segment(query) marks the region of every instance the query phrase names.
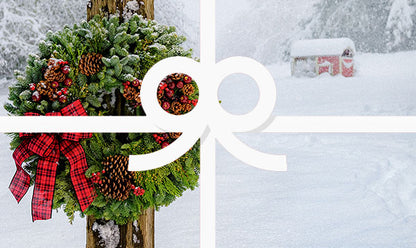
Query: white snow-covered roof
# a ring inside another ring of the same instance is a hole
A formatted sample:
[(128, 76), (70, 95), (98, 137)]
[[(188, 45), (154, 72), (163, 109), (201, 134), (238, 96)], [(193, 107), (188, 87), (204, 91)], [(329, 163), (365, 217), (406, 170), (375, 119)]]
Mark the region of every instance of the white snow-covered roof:
[(353, 54), (355, 54), (355, 47), (354, 43), (351, 39), (347, 38), (337, 38), (333, 39), (323, 39), (303, 40), (299, 40), (292, 43), (291, 50), (291, 57), (301, 57), (316, 56), (323, 55), (321, 56), (330, 55), (343, 55), (344, 50), (348, 48), (352, 50)]

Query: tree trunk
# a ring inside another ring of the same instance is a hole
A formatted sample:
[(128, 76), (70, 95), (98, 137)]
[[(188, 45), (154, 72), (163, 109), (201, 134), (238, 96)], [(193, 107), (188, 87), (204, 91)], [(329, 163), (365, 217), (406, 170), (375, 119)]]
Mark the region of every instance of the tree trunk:
[[(154, 248), (154, 209), (151, 208), (144, 211), (139, 220), (122, 225), (114, 225), (114, 222), (110, 221), (98, 220), (91, 216), (87, 216), (87, 241), (86, 248)], [(123, 19), (123, 13), (126, 11), (137, 13), (148, 19), (154, 19), (154, 0), (90, 0), (87, 6), (87, 19), (90, 20), (93, 16), (98, 15), (105, 17), (117, 13), (118, 13), (121, 22)], [(113, 243), (108, 243), (115, 235), (119, 234), (120, 239), (117, 244)], [(106, 237), (103, 232), (100, 235), (100, 230), (109, 229), (109, 228), (116, 233), (111, 233)], [(133, 1), (137, 3), (131, 4), (132, 8), (127, 7), (127, 3)]]
[[(130, 222), (124, 225), (115, 225), (113, 221), (107, 221), (99, 219), (98, 220), (91, 216), (87, 216), (87, 241), (86, 248), (154, 248), (154, 209), (151, 208), (144, 211), (144, 212), (140, 217), (138, 221)], [(119, 236), (119, 239), (115, 238)]]
[(137, 2), (132, 6), (139, 6), (139, 9), (133, 8), (132, 10), (130, 7), (129, 11), (133, 11), (139, 14), (148, 19), (154, 19), (154, 0), (90, 0), (87, 6), (87, 19), (90, 20), (94, 15), (108, 16), (112, 14), (118, 13), (121, 21), (123, 18), (123, 14), (126, 9), (127, 3), (132, 1)]

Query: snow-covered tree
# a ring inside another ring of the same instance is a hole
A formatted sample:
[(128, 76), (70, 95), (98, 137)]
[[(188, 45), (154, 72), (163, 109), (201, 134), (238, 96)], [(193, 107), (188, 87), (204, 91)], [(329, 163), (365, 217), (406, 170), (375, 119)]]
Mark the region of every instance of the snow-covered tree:
[(86, 14), (85, 0), (75, 0), (71, 1), (67, 0), (16, 0), (12, 1), (0, 1), (0, 35), (1, 39), (0, 44), (0, 78), (7, 78), (9, 79), (13, 77), (12, 72), (16, 69), (22, 69), (25, 65), (25, 59), (28, 53), (36, 51), (36, 45), (44, 36), (49, 29), (55, 31), (62, 28), (65, 24), (70, 25), (83, 18), (85, 18)]
[[(14, 0), (12, 1), (0, 0), (0, 80), (0, 84), (9, 82), (13, 77), (13, 71), (17, 69), (22, 70), (26, 65), (26, 58), (28, 54), (36, 51), (38, 42), (45, 37), (48, 30), (56, 31), (61, 29), (66, 25), (71, 25), (80, 21), (86, 18), (86, 0)], [(178, 33), (192, 36), (186, 47), (192, 47), (196, 46), (197, 36), (192, 30), (197, 29), (190, 26), (186, 16), (180, 6), (187, 0), (159, 0), (155, 2), (155, 19), (160, 22), (170, 25), (175, 25), (178, 29)]]
[(334, 1), (328, 0), (323, 0), (315, 6), (315, 13), (308, 19), (303, 22), (304, 30), (302, 35), (306, 38), (326, 38), (349, 37), (355, 42), (358, 50), (366, 52), (377, 52), (385, 50), (385, 24), (387, 21), (388, 13), (389, 0), (369, 0), (365, 1), (357, 0), (338, 0)]
[(416, 17), (415, 13), (416, 7), (416, 0), (410, 0), (338, 0), (334, 1), (328, 0), (321, 0), (315, 7), (315, 13), (310, 17), (305, 19), (302, 24), (303, 30), (296, 38), (328, 38), (345, 36), (354, 40), (356, 44), (357, 50), (364, 52), (388, 52), (392, 51), (416, 49)]
[(386, 26), (387, 46), (388, 50), (393, 50), (399, 48), (403, 48), (408, 42), (412, 35), (413, 22), (412, 19), (412, 11), (407, 0), (393, 0), (391, 8), (389, 14)]

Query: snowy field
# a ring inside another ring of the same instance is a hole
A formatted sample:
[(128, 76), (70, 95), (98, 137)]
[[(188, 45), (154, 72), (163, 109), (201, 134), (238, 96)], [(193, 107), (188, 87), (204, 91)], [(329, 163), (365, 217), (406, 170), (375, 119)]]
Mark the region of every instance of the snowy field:
[[(288, 155), (288, 172), (265, 172), (242, 164), (219, 146), (217, 150), (217, 247), (286, 247), (290, 248), (305, 247), (389, 247), (412, 248), (416, 246), (416, 134), (239, 134), (240, 138), (250, 146), (261, 151)], [(355, 78), (323, 75), (315, 78), (294, 78), (290, 76), (290, 67), (288, 63), (275, 64), (268, 67), (275, 79), (279, 94), (274, 115), (416, 115), (415, 94), (416, 72), (413, 67), (416, 62), (416, 51), (391, 54), (361, 54), (356, 57), (358, 70)], [(73, 226), (68, 223), (63, 213), (53, 213), (53, 220), (31, 222), (30, 211), (31, 191), (18, 206), (7, 188), (15, 169), (8, 146), (9, 139), (0, 133), (0, 163), (0, 200), (1, 224), (0, 239), (1, 247), (63, 247), (76, 248), (85, 246), (85, 219), (77, 218)], [(169, 207), (160, 209), (156, 216), (156, 248), (188, 248), (199, 247), (199, 190), (186, 193)], [(256, 86), (244, 76), (238, 75), (229, 77), (221, 88), (219, 95), (223, 105), (228, 111), (241, 114), (250, 110), (257, 101)], [(1, 103), (5, 102), (7, 91), (4, 87), (0, 92)], [(1, 115), (6, 115), (5, 110), (0, 110)]]

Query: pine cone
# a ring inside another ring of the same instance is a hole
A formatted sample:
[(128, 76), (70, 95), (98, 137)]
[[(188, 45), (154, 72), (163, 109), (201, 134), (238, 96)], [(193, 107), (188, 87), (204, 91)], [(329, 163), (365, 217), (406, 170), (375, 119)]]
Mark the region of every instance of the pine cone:
[(66, 75), (61, 71), (61, 69), (60, 65), (50, 65), (46, 70), (44, 74), (44, 78), (48, 81), (51, 82), (56, 81), (60, 83), (61, 83), (66, 79)]
[(50, 89), (49, 84), (47, 81), (40, 81), (36, 86), (36, 90), (38, 91), (40, 95), (48, 95), (49, 89)]
[(183, 94), (188, 96), (193, 94), (195, 90), (193, 85), (191, 84), (187, 84), (183, 86), (182, 91), (182, 92), (185, 93)]
[(128, 156), (116, 155), (114, 156), (109, 156), (102, 162), (104, 166), (104, 170), (103, 174), (102, 183), (98, 185), (101, 193), (107, 197), (120, 201), (126, 200), (129, 196), (134, 175), (133, 172), (127, 171), (128, 163)]
[(138, 93), (136, 89), (136, 88), (128, 86), (128, 87), (124, 89), (123, 97), (127, 99), (125, 100), (134, 100), (136, 96)]
[(175, 73), (171, 75), (171, 78), (176, 81), (177, 81), (181, 80), (184, 76), (184, 74), (180, 73)]
[(37, 84), (36, 89), (40, 95), (46, 96), (48, 97), (50, 101), (54, 101), (58, 100), (57, 89), (51, 87), (50, 82), (46, 81), (41, 81)]
[(180, 137), (182, 133), (178, 132), (180, 133), (169, 133), (169, 137), (173, 139), (176, 139)]
[(92, 53), (93, 54), (90, 53), (82, 55), (81, 59), (79, 63), (79, 67), (80, 73), (85, 74), (83, 75), (89, 76), (93, 75), (99, 72), (100, 71), (103, 64), (102, 61), (102, 57), (104, 57), (100, 54)]
[(183, 105), (183, 111), (186, 113), (190, 112), (193, 108), (193, 105), (189, 103), (187, 103)]
[(134, 95), (134, 100), (139, 104), (141, 104), (140, 92), (137, 92), (135, 96)]
[(181, 103), (177, 101), (174, 101), (171, 106), (171, 109), (175, 115), (179, 115), (180, 113), (183, 109), (183, 107)]

